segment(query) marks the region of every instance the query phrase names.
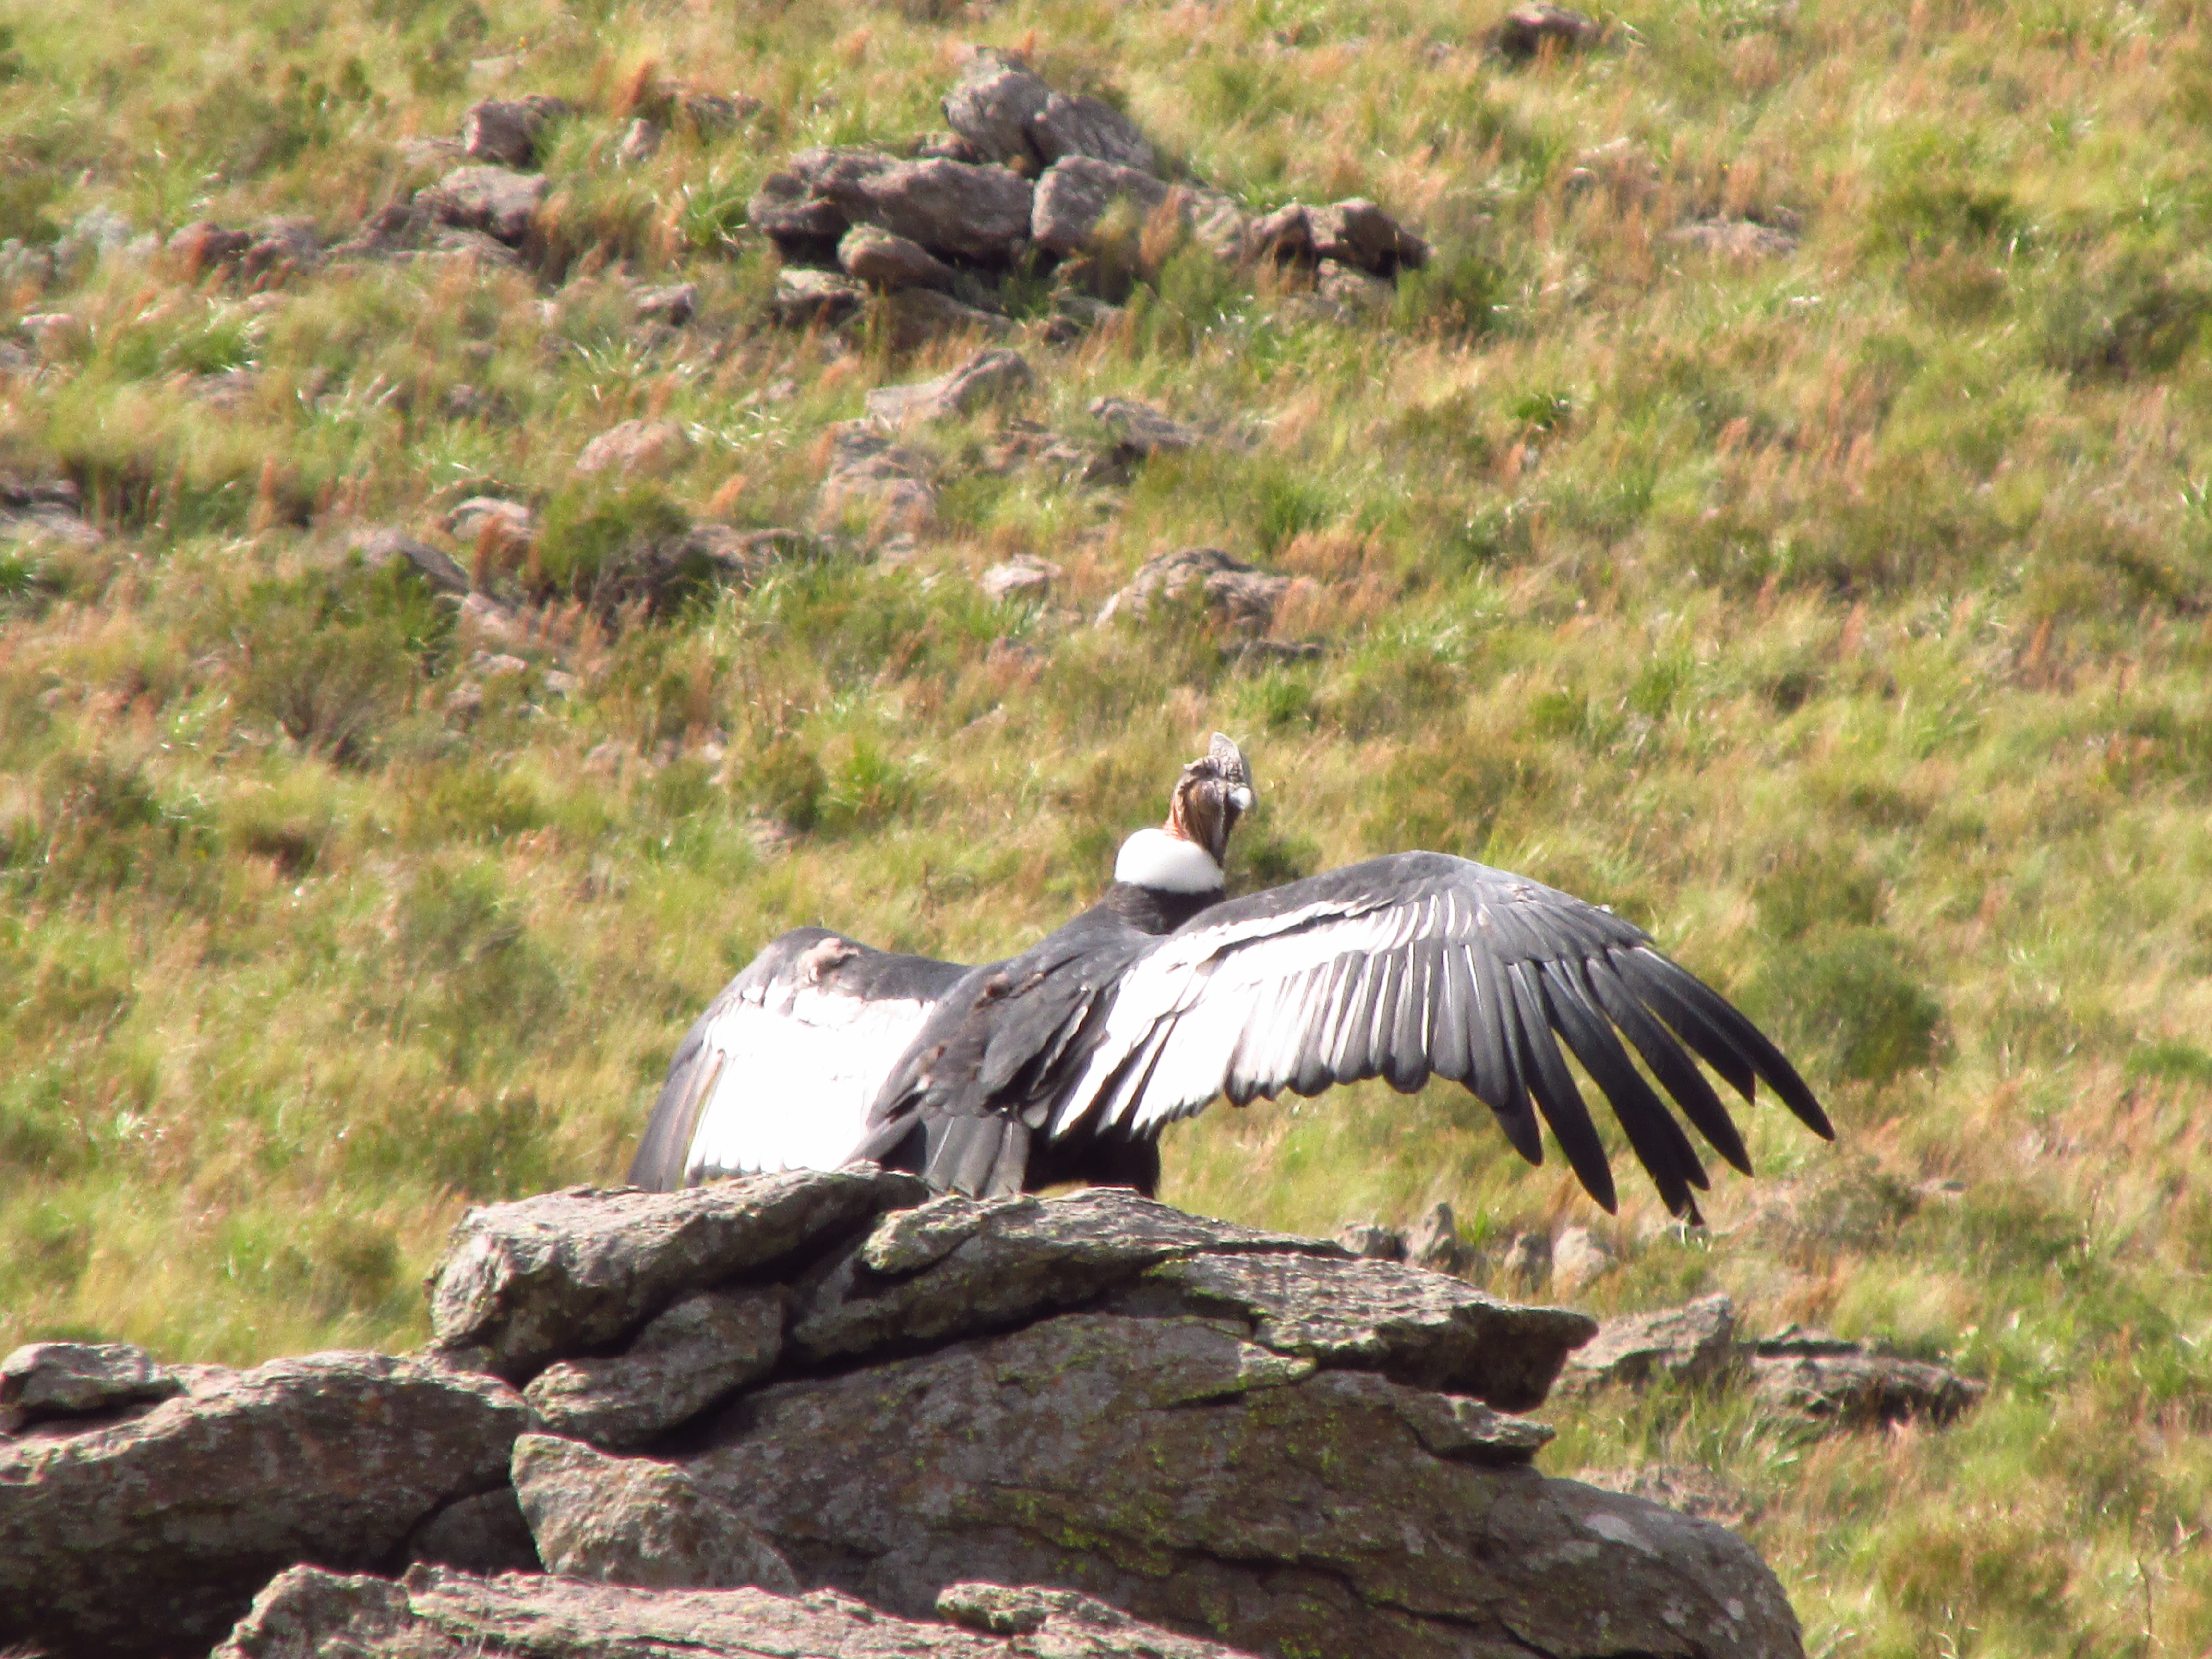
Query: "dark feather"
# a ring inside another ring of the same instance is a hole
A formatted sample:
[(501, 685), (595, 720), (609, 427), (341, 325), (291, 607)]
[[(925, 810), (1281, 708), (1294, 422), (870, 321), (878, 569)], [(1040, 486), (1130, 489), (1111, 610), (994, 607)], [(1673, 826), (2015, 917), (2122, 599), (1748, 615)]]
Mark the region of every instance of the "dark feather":
[(1607, 1015), (1626, 1035), (1653, 1073), (1716, 1151), (1730, 1164), (1746, 1175), (1753, 1173), (1750, 1158), (1735, 1124), (1705, 1078), (1674, 1036), (1638, 1003), (1613, 973), (1610, 957), (1577, 964), (1582, 981)]
[(1682, 1214), (1691, 1202), (1690, 1188), (1705, 1188), (1709, 1182), (1692, 1146), (1667, 1107), (1640, 1075), (1604, 1018), (1586, 1000), (1560, 965), (1547, 963), (1541, 968), (1540, 988), (1552, 1023), (1607, 1098), (1638, 1157), (1656, 1183), (1671, 1214)]
[(1544, 1012), (1540, 992), (1532, 981), (1528, 964), (1509, 965), (1504, 975), (1514, 1006), (1519, 1054), (1527, 1066), (1528, 1085), (1585, 1190), (1610, 1214), (1617, 1212), (1618, 1200), (1604, 1146), (1590, 1119), (1586, 1106), (1559, 1054)]

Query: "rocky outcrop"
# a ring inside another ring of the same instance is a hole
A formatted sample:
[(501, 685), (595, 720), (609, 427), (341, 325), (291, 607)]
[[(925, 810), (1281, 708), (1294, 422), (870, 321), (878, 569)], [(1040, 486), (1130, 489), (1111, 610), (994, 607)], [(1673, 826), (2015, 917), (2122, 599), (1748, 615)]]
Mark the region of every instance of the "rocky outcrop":
[(1231, 632), (1252, 635), (1264, 635), (1272, 624), (1276, 608), (1291, 585), (1289, 578), (1267, 574), (1218, 549), (1200, 547), (1179, 550), (1153, 556), (1140, 566), (1127, 586), (1110, 597), (1097, 619), (1102, 626), (1120, 617), (1145, 617), (1161, 602), (1198, 601), (1211, 617)]
[(802, 1171), (709, 1185), (671, 1194), (579, 1188), (465, 1212), (435, 1273), (430, 1308), (436, 1351), (515, 1381), (526, 1380), (561, 1354), (586, 1352), (630, 1334), (684, 1293), (789, 1263), (893, 1206), (915, 1203), (927, 1193), (918, 1178), (869, 1169), (834, 1172)]
[(1593, 1340), (1569, 1358), (1567, 1384), (1577, 1390), (1613, 1383), (1634, 1385), (1662, 1379), (1686, 1384), (1713, 1381), (1737, 1364), (1736, 1323), (1733, 1301), (1726, 1295), (1712, 1295), (1677, 1308), (1624, 1316), (1604, 1322)]
[(1751, 1550), (1721, 1527), (1532, 1468), (1552, 1431), (1526, 1418), (1595, 1326), (1579, 1313), (1506, 1304), (1453, 1277), (1316, 1241), (1193, 1217), (1116, 1188), (978, 1202), (868, 1167), (761, 1176), (673, 1193), (574, 1188), (466, 1213), (431, 1290), (435, 1345), (420, 1358), (326, 1354), (243, 1372), (156, 1365), (137, 1352), (26, 1352), (0, 1368), (58, 1414), (0, 1441), (0, 1638), (101, 1659), (161, 1659), (240, 1623), (226, 1652), (264, 1655), (789, 1653), (954, 1652), (1260, 1654), (1792, 1656), (1800, 1645), (1787, 1601)]
[(175, 1395), (185, 1389), (182, 1380), (143, 1350), (126, 1344), (48, 1342), (20, 1346), (0, 1362), (0, 1429), (11, 1432), (27, 1423), (88, 1414)]
[(802, 1574), (911, 1617), (928, 1610), (943, 1588), (966, 1576), (1054, 1583), (1098, 1595), (1125, 1611), (1273, 1653), (1778, 1655), (1798, 1650), (1794, 1620), (1770, 1575), (1732, 1534), (1635, 1500), (1537, 1476), (1525, 1463), (1549, 1431), (1477, 1403), (1276, 1352), (1213, 1320), (1079, 1313), (836, 1377), (774, 1385), (738, 1402), (711, 1433), (714, 1444), (684, 1464), (702, 1486), (745, 1510)]
[(544, 176), (518, 173), (498, 166), (472, 166), (457, 169), (417, 194), (416, 204), (438, 222), (461, 230), (480, 232), (508, 246), (518, 246), (525, 240), (550, 185)]
[(1889, 1355), (1825, 1332), (1795, 1328), (1747, 1346), (1751, 1382), (1758, 1398), (1775, 1410), (1839, 1426), (1863, 1426), (1918, 1419), (1939, 1425), (1953, 1421), (1982, 1399), (1987, 1387), (1939, 1364)]
[(521, 1397), (497, 1381), (383, 1354), (340, 1352), (279, 1360), (242, 1373), (207, 1367), (186, 1374), (185, 1394), (94, 1421), (52, 1421), (0, 1443), (0, 1643), (41, 1644), (76, 1658), (170, 1653), (211, 1644), (270, 1575), (301, 1559), (364, 1569), (386, 1563), (420, 1520), (449, 1499), (504, 1484), (511, 1445), (530, 1416)]
[(414, 1568), (399, 1583), (301, 1565), (272, 1582), (215, 1659), (465, 1659), (489, 1653), (531, 1655), (535, 1659), (764, 1659), (764, 1656), (818, 1656), (820, 1659), (1241, 1659), (1232, 1650), (1145, 1625), (1091, 1597), (1058, 1589), (963, 1583), (941, 1597), (941, 1623), (891, 1618), (832, 1590), (788, 1597), (756, 1589), (658, 1592), (545, 1577), (484, 1578), (437, 1567)]
[(1032, 388), (1036, 379), (1026, 360), (1014, 350), (1000, 348), (981, 352), (957, 368), (928, 380), (878, 389), (867, 394), (866, 404), (868, 416), (895, 427), (913, 421), (932, 421), (969, 413), (987, 404)]
[(592, 439), (577, 455), (573, 469), (580, 477), (605, 473), (619, 476), (648, 475), (667, 471), (681, 463), (690, 451), (690, 440), (682, 425), (665, 420), (631, 420), (622, 422)]

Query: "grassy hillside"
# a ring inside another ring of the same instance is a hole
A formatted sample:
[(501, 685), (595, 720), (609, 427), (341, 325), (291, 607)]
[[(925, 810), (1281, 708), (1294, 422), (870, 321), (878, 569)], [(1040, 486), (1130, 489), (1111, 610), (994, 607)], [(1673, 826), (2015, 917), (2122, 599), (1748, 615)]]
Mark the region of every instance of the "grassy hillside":
[[(1728, 1289), (1755, 1330), (1800, 1320), (1949, 1359), (1993, 1386), (1962, 1427), (1806, 1440), (1721, 1397), (1562, 1410), (1548, 1468), (1699, 1462), (1735, 1482), (1822, 1655), (2184, 1655), (2212, 1648), (2212, 1157), (2202, 1115), (2212, 1080), (2212, 32), (2193, 3), (1627, 0), (1601, 51), (1516, 68), (1484, 51), (1498, 0), (830, 7), (499, 0), (67, 0), (15, 15), (0, 55), (0, 325), (44, 316), (0, 382), (0, 456), (21, 478), (73, 480), (100, 543), (26, 534), (0, 550), (0, 1342), (92, 1333), (197, 1360), (421, 1339), (420, 1275), (465, 1203), (618, 1174), (682, 1027), (767, 936), (804, 922), (968, 960), (1017, 948), (1083, 904), (1209, 729), (1242, 738), (1264, 793), (1236, 873), (1249, 882), (1415, 844), (1474, 854), (1619, 907), (1786, 1038), (1843, 1130), (1832, 1150), (1771, 1109), (1753, 1115), (1759, 1180), (1717, 1179), (1710, 1231), (1684, 1237), (1631, 1177), (1614, 1222), (1553, 1162), (1529, 1170), (1455, 1087), (1217, 1113), (1170, 1137), (1167, 1197), (1211, 1213), (1318, 1231), (1449, 1200), (1477, 1236), (1595, 1224), (1624, 1260), (1577, 1299), (1600, 1313)], [(1122, 318), (1066, 346), (1020, 325), (1040, 384), (1027, 404), (935, 429), (940, 521), (902, 562), (852, 551), (644, 617), (564, 602), (564, 569), (660, 525), (806, 525), (828, 441), (868, 390), (962, 362), (972, 340), (894, 360), (877, 327), (841, 342), (769, 322), (775, 254), (743, 222), (754, 185), (792, 149), (923, 133), (972, 43), (1022, 50), (1057, 84), (1121, 101), (1182, 168), (1259, 208), (1365, 194), (1422, 228), (1439, 253), (1372, 322), (1316, 321), (1276, 281), (1158, 245)], [(451, 134), (476, 98), (538, 92), (570, 100), (542, 159), (552, 191), (520, 266), (343, 262), (255, 287), (143, 241), (194, 222), (304, 216), (326, 244), (442, 168), (404, 141)], [(361, 524), (438, 534), (452, 505), (488, 493), (532, 503), (548, 527), (526, 672), (486, 678), (479, 639), (413, 574), (348, 556)], [(1328, 647), (1315, 661), (1238, 657), (1195, 618), (1094, 629), (1085, 620), (1147, 556), (1203, 542), (1300, 578), (1276, 632)], [(1139, 396), (1220, 436), (1109, 489), (993, 459), (1016, 418), (1081, 437), (1099, 395)], [(689, 459), (651, 487), (579, 478), (584, 443), (641, 415), (683, 422)], [(759, 100), (733, 132), (676, 122), (655, 157), (618, 167), (621, 134), (692, 88)], [(1022, 552), (1065, 568), (1054, 605), (994, 605), (972, 578)], [(631, 286), (696, 282), (699, 318), (674, 332), (632, 322)], [(1762, 256), (1715, 254), (1673, 232), (1718, 219), (1784, 231)]]

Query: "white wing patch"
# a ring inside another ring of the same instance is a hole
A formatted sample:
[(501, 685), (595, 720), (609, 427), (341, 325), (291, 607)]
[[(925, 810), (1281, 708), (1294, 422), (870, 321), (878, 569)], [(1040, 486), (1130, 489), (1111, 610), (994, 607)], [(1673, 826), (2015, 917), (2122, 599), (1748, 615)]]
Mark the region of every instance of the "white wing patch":
[(715, 1176), (801, 1168), (838, 1169), (860, 1143), (877, 1089), (935, 1006), (933, 1002), (903, 999), (869, 1000), (813, 986), (770, 988), (775, 1006), (763, 1006), (759, 991), (736, 1001), (707, 1024), (694, 1073), (707, 1095), (685, 1161), (686, 1182)]

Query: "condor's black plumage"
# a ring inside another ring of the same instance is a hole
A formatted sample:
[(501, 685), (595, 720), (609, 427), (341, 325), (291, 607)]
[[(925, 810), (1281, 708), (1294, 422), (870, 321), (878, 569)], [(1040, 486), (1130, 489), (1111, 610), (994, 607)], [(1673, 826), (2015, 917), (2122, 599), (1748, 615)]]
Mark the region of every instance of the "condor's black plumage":
[(1017, 957), (970, 970), (929, 963), (941, 980), (931, 1005), (903, 1018), (908, 1040), (878, 1071), (878, 1085), (850, 1155), (921, 1170), (937, 1188), (989, 1195), (1073, 1179), (1155, 1187), (1160, 1131), (1224, 1096), (1237, 1105), (1376, 1076), (1408, 1092), (1435, 1074), (1461, 1083), (1491, 1106), (1514, 1147), (1540, 1163), (1547, 1123), (1585, 1188), (1609, 1210), (1617, 1200), (1604, 1146), (1559, 1048), (1563, 1042), (1608, 1102), (1632, 1148), (1673, 1212), (1692, 1216), (1707, 1177), (1700, 1155), (1668, 1101), (1723, 1159), (1748, 1173), (1745, 1146), (1698, 1058), (1747, 1100), (1762, 1080), (1816, 1133), (1832, 1134), (1818, 1102), (1787, 1059), (1744, 1015), (1618, 916), (1552, 888), (1460, 858), (1419, 851), (1377, 858), (1230, 902), (1222, 897), (1220, 857), (1252, 791), (1241, 751), (1218, 737), (1207, 759), (1184, 769), (1165, 828), (1131, 837), (1103, 902)]

